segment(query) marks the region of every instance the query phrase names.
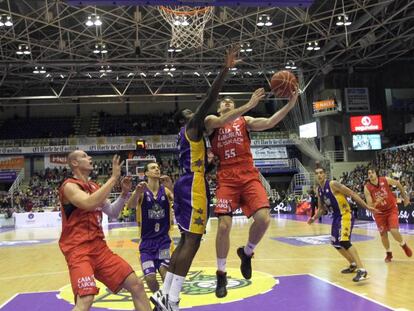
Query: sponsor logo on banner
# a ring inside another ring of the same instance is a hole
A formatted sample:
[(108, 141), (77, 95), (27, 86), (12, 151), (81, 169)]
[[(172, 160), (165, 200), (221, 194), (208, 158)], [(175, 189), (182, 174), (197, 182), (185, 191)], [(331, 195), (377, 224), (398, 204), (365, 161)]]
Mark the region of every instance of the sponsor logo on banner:
[(17, 172), (13, 170), (3, 170), (5, 171), (0, 171), (0, 181), (7, 182), (12, 182), (16, 179), (17, 175)]
[(253, 159), (285, 159), (289, 156), (287, 156), (287, 151), (286, 147), (282, 147), (264, 146), (266, 147), (256, 148), (251, 148)]
[(25, 222), (27, 224), (32, 224), (36, 222), (35, 215), (34, 213), (29, 213), (27, 216), (27, 218)]
[(0, 170), (19, 170), (23, 168), (24, 168), (24, 157), (20, 156), (16, 156), (18, 157), (0, 157)]
[(335, 102), (333, 99), (329, 99), (331, 100), (327, 100), (317, 101), (313, 103), (313, 109), (315, 112), (318, 111), (334, 108), (336, 107)]
[(366, 115), (364, 116), (354, 116), (350, 117), (350, 120), (351, 132), (364, 132), (381, 131), (383, 130), (382, 121), (382, 116), (380, 115)]
[(70, 167), (68, 165), (67, 154), (46, 154), (44, 160), (45, 158), (45, 168), (61, 168), (66, 167), (66, 168)]

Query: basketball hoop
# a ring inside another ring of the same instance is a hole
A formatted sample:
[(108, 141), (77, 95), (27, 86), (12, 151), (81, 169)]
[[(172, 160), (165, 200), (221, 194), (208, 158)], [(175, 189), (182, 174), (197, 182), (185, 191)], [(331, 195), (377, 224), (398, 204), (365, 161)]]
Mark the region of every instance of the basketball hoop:
[(163, 17), (170, 25), (172, 30), (171, 47), (183, 49), (188, 49), (201, 47), (203, 43), (203, 36), (205, 25), (211, 18), (213, 14), (213, 7), (197, 7), (181, 6), (177, 7), (163, 6), (158, 6), (159, 11)]

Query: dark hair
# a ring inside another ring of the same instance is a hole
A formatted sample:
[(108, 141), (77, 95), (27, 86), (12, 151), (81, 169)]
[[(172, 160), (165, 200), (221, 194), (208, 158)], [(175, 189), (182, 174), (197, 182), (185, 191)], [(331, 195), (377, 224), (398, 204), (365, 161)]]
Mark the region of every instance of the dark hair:
[(326, 173), (326, 171), (324, 167), (319, 164), (316, 164), (315, 169), (314, 167), (315, 172), (317, 169), (321, 169), (322, 171)]
[(372, 164), (368, 166), (367, 171), (368, 172), (370, 170), (375, 172), (377, 176), (379, 176), (379, 172), (377, 167), (374, 165)]
[(158, 162), (154, 161), (150, 162), (149, 162), (145, 164), (144, 169), (144, 173), (148, 172), (149, 168), (150, 163), (151, 164), (155, 164), (154, 163), (158, 165), (159, 166)]
[(181, 127), (186, 120), (184, 116), (183, 115), (183, 111), (187, 108), (182, 108), (184, 109), (179, 109), (173, 116), (173, 120), (176, 127), (179, 128)]

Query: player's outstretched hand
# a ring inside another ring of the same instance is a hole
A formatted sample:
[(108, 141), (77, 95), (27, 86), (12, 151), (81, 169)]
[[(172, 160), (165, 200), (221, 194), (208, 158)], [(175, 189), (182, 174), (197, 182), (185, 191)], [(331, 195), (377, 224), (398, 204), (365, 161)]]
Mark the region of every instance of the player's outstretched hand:
[(255, 90), (250, 99), (249, 103), (253, 109), (260, 101), (260, 100), (264, 99), (266, 94), (264, 88), (260, 88), (256, 90)]
[(132, 178), (131, 176), (127, 176), (121, 179), (121, 189), (122, 195), (126, 195), (127, 194), (131, 191), (132, 185)]
[(226, 51), (225, 66), (228, 68), (232, 68), (236, 66), (237, 64), (241, 62), (241, 59), (237, 59), (237, 54), (239, 53), (240, 49), (240, 45), (237, 44), (232, 46)]
[(143, 182), (138, 183), (135, 189), (135, 192), (139, 195), (140, 195), (145, 191), (147, 187), (147, 183), (143, 181)]
[(290, 96), (289, 103), (289, 104), (294, 105), (298, 101), (298, 97), (300, 93), (298, 87), (296, 87), (294, 91), (293, 90)]
[(112, 160), (112, 177), (113, 177), (117, 179), (120, 177), (121, 173), (121, 168), (124, 163), (124, 161), (120, 162), (120, 156), (115, 154)]

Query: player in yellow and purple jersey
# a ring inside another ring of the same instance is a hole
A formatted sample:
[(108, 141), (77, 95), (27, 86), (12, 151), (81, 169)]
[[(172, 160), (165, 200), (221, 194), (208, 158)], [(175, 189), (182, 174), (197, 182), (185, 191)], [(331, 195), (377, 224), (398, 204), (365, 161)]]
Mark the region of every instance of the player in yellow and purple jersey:
[(169, 268), (162, 289), (154, 294), (151, 298), (152, 301), (161, 305), (163, 310), (178, 310), (179, 294), (188, 271), (200, 245), (201, 238), (204, 233), (208, 219), (209, 193), (208, 185), (205, 176), (207, 161), (206, 143), (204, 137), (204, 120), (212, 106), (216, 104), (220, 89), (230, 68), (235, 66), (238, 62), (236, 56), (240, 47), (233, 47), (227, 53), (224, 67), (214, 81), (206, 97), (194, 113), (188, 109), (181, 110), (176, 113), (174, 119), (180, 130), (178, 137), (178, 144), (180, 160), (180, 177), (174, 186), (174, 211), (177, 223), (181, 232), (181, 239), (171, 258)]

